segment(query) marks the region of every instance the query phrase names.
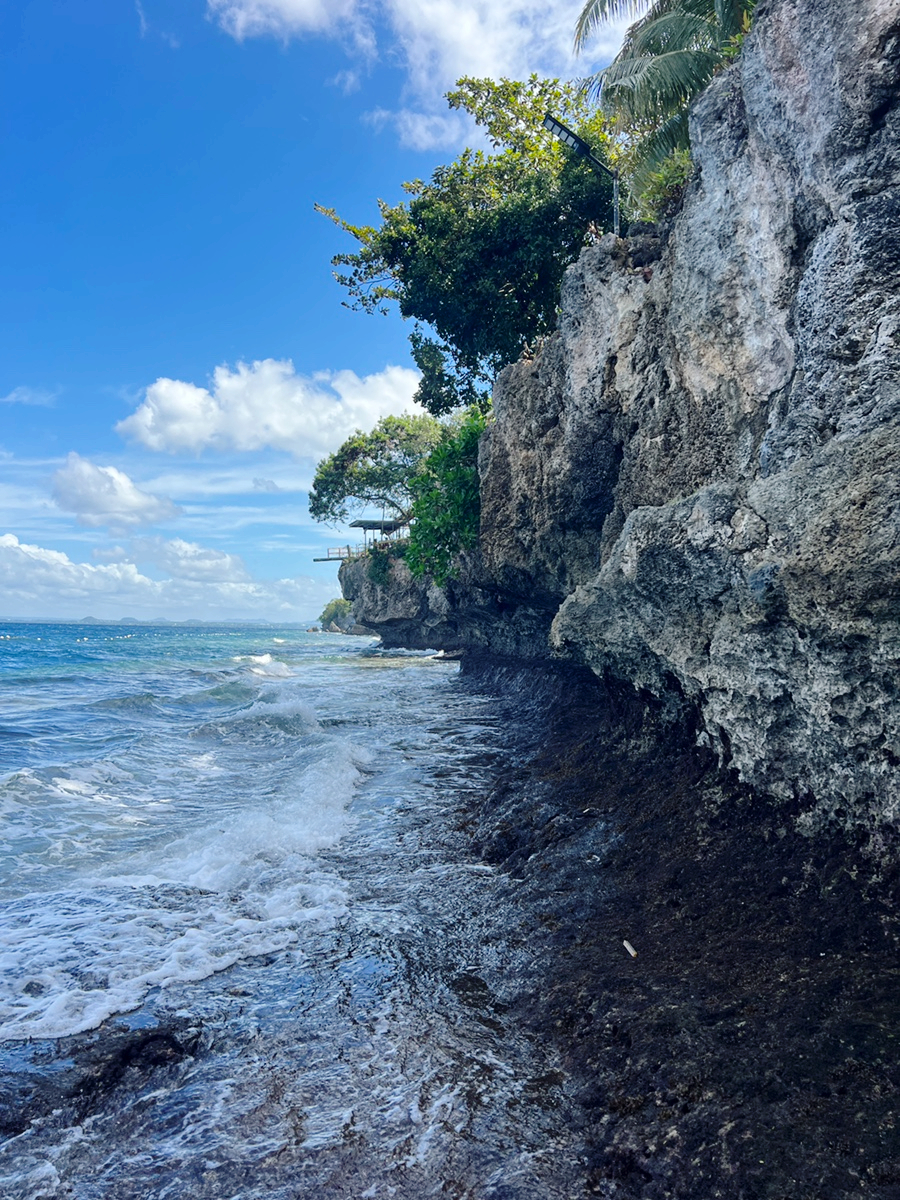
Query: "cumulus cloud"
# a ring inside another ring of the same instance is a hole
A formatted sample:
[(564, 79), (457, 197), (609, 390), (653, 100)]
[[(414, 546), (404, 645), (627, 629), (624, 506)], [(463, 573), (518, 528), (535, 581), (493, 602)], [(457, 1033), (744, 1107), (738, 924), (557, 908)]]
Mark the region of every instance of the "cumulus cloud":
[(451, 145), (455, 128), (445, 123), (428, 123), (426, 117), (447, 111), (441, 97), (461, 75), (525, 78), (532, 73), (569, 77), (588, 73), (611, 60), (630, 21), (621, 20), (599, 30), (582, 60), (572, 57), (573, 31), (584, 0), (564, 0), (549, 6), (542, 0), (510, 0), (502, 5), (493, 0), (338, 0), (208, 0), (208, 14), (236, 39), (267, 35), (285, 39), (295, 36), (321, 35), (352, 41), (369, 55), (380, 53), (401, 59), (406, 69), (405, 106), (395, 116), (399, 136), (417, 149)]
[(75, 513), (80, 524), (91, 527), (109, 526), (121, 528), (155, 523), (176, 516), (180, 510), (167, 499), (139, 489), (126, 474), (111, 466), (99, 467), (72, 451), (65, 464), (53, 477), (53, 497), (59, 507)]
[(418, 383), (419, 374), (410, 368), (392, 367), (360, 379), (353, 371), (324, 372), (309, 379), (296, 374), (291, 361), (267, 359), (250, 364), (239, 362), (234, 370), (226, 366), (217, 367), (209, 387), (162, 377), (149, 387), (138, 410), (115, 426), (121, 435), (157, 451), (196, 453), (204, 449), (254, 451), (269, 448), (288, 451), (298, 457), (315, 457), (334, 450), (356, 428), (370, 428), (381, 416), (413, 408), (412, 397)]
[[(124, 615), (142, 619), (175, 619), (305, 621), (312, 618), (335, 592), (333, 579), (318, 581), (305, 577), (267, 581), (212, 579), (207, 575), (155, 580), (143, 574), (133, 562), (75, 563), (64, 553), (21, 542), (12, 534), (0, 535), (0, 591), (3, 617), (25, 619), (37, 617), (75, 619), (88, 615), (115, 620)], [(182, 560), (190, 559), (192, 552), (181, 552)]]
[(127, 550), (121, 546), (117, 545), (109, 547), (96, 547), (92, 549), (91, 556), (94, 561), (107, 563), (112, 562), (126, 562), (131, 561), (131, 557)]
[(378, 130), (388, 125), (393, 126), (402, 145), (417, 150), (427, 150), (440, 147), (462, 147), (467, 141), (471, 141), (471, 123), (459, 113), (427, 113), (405, 108), (394, 111), (378, 108), (365, 114), (363, 119)]
[(273, 452), (256, 455), (249, 459), (241, 455), (226, 456), (214, 459), (163, 460), (165, 465), (155, 475), (144, 477), (143, 486), (156, 494), (178, 497), (180, 504), (196, 501), (202, 504), (218, 498), (241, 497), (261, 493), (301, 493), (307, 491), (311, 483), (312, 471)]
[(247, 582), (250, 578), (241, 558), (237, 555), (205, 547), (179, 538), (168, 540), (159, 537), (135, 539), (132, 543), (132, 557), (140, 562), (150, 562), (173, 578), (188, 580), (214, 582)]
[(311, 33), (336, 32), (366, 25), (357, 0), (208, 0), (208, 11), (230, 35), (239, 40), (254, 36), (271, 35), (281, 38)]

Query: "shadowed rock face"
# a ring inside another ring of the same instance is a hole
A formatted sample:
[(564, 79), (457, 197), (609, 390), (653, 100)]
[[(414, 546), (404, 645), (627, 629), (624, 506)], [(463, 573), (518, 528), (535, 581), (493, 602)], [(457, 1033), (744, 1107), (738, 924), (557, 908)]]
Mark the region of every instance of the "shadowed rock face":
[(741, 61), (715, 81), (693, 112), (694, 179), (668, 236), (617, 241), (610, 235), (582, 255), (565, 280), (559, 330), (533, 358), (506, 369), (495, 387), (495, 423), (481, 444), (482, 532), (480, 553), (445, 592), (406, 580), (400, 590), (411, 613), (405, 632), (390, 623), (391, 590), (353, 586), (357, 619), (410, 645), (415, 623), (428, 627), (427, 645), (466, 647), (529, 658), (566, 656), (700, 713), (701, 738), (755, 787), (799, 807), (801, 826), (894, 826), (900, 816), (900, 715), (896, 670), (900, 631), (900, 4), (893, 0), (761, 0)]

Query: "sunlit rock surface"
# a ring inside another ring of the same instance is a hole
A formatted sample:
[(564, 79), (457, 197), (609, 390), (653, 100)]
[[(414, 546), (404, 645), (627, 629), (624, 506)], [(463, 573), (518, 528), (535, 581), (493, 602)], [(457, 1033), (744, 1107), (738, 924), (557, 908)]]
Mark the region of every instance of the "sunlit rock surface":
[[(673, 226), (617, 242), (611, 235), (584, 253), (564, 284), (559, 333), (499, 377), (495, 392), (496, 421), (482, 443), (482, 549), (445, 593), (404, 578), (399, 592), (353, 584), (358, 620), (405, 644), (462, 647), (533, 659), (554, 655), (575, 660), (700, 713), (700, 735), (747, 783), (794, 806), (802, 827), (894, 825), (900, 815), (900, 714), (896, 669), (900, 629), (900, 345), (900, 115), (900, 5), (894, 0), (761, 0), (743, 56), (714, 82), (692, 115), (696, 173)], [(389, 609), (403, 607), (403, 631)]]

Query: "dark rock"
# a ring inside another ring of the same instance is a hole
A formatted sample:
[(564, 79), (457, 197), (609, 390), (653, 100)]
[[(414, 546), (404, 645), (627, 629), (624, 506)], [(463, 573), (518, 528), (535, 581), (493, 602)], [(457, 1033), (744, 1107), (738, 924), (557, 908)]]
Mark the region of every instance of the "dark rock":
[[(780, 809), (736, 781), (695, 738), (696, 732), (652, 697), (575, 670), (521, 669), (482, 660), (467, 667), (531, 728), (531, 750), (500, 780), (469, 827), (476, 851), (509, 875), (529, 924), (523, 935), (540, 970), (532, 993), (522, 994), (504, 1015), (557, 1046), (567, 1090), (577, 1101), (589, 1193), (624, 1200), (703, 1200), (748, 1196), (796, 1200), (894, 1200), (900, 1180), (900, 1134), (894, 1118), (900, 1094), (900, 1067), (895, 1048), (898, 987), (896, 869), (880, 879), (859, 841), (837, 831), (811, 841), (791, 829)], [(477, 977), (462, 976), (455, 984), (468, 1003), (488, 1003), (490, 995)], [(626, 937), (639, 951), (633, 960), (622, 945)]]
[(105, 1104), (112, 1093), (138, 1079), (143, 1083), (150, 1073), (169, 1070), (198, 1053), (202, 1030), (188, 1020), (173, 1018), (164, 1025), (132, 1030), (122, 1025), (113, 1024), (87, 1034), (37, 1044), (25, 1053), (27, 1061), (0, 1075), (0, 1136), (20, 1134), (33, 1121), (63, 1107), (78, 1120), (86, 1118), (95, 1109)]

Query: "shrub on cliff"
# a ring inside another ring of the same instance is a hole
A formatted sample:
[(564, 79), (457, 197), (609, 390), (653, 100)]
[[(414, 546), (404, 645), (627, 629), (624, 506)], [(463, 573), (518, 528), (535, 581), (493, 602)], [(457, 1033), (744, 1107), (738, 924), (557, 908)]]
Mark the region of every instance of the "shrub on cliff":
[(677, 211), (693, 169), (689, 150), (675, 150), (655, 169), (647, 171), (644, 176), (645, 184), (639, 196), (633, 197), (630, 206), (632, 219), (657, 221), (669, 219)]
[[(337, 451), (319, 464), (310, 496), (310, 512), (316, 519), (338, 523), (346, 520), (350, 509), (361, 510), (368, 506), (384, 507), (411, 525), (409, 541), (372, 548), (367, 575), (376, 583), (388, 583), (391, 557), (404, 556), (414, 576), (429, 574), (442, 586), (454, 573), (456, 555), (476, 546), (479, 530), (480, 506), (477, 461), (479, 440), (488, 419), (476, 405), (464, 414), (441, 422), (429, 417), (384, 418), (370, 434), (356, 433)], [(320, 620), (327, 624), (324, 612)]]
[(332, 623), (340, 625), (350, 616), (352, 605), (350, 601), (342, 598), (337, 598), (330, 601), (324, 608), (318, 619), (323, 628), (327, 629)]
[(455, 572), (455, 559), (459, 553), (473, 549), (477, 545), (480, 521), (480, 504), (478, 466), (478, 444), (486, 425), (485, 415), (474, 406), (428, 457), (413, 484), (415, 495), (412, 524), (406, 560), (414, 576), (430, 575), (442, 587)]
[(533, 77), (526, 83), (465, 78), (447, 98), (451, 107), (467, 111), (485, 131), (494, 153), (466, 149), (453, 163), (438, 168), (427, 183), (420, 180), (402, 185), (410, 200), (391, 206), (379, 200), (380, 225), (359, 227), (342, 219), (331, 209), (316, 207), (357, 240), (359, 251), (334, 257), (336, 279), (348, 289), (353, 308), (382, 313), (395, 301), (402, 315), (418, 322), (410, 338), (414, 359), (423, 376), (415, 398), (436, 416), (462, 406), (488, 407), (490, 386), (499, 368), (514, 361), (528, 344), (555, 327), (561, 280), (566, 267), (575, 260), (594, 228), (611, 228), (611, 181), (556, 142), (541, 124), (548, 109), (587, 138), (600, 156), (610, 153), (605, 118), (592, 107), (576, 85)]

